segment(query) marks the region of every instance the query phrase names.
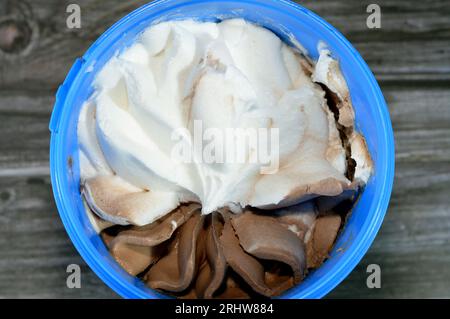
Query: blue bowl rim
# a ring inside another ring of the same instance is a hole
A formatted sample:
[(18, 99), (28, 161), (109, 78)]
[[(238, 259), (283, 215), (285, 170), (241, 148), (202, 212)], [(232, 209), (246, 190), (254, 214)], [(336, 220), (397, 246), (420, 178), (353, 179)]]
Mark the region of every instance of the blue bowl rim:
[[(118, 280), (114, 270), (100, 262), (91, 243), (74, 228), (73, 214), (66, 213), (73, 209), (66, 201), (67, 195), (65, 176), (56, 172), (66, 170), (66, 159), (62, 158), (56, 151), (63, 141), (59, 133), (59, 122), (70, 110), (63, 108), (67, 101), (71, 101), (76, 93), (72, 88), (77, 86), (81, 73), (85, 71), (86, 63), (91, 57), (108, 48), (104, 44), (104, 40), (112, 36), (114, 32), (133, 18), (154, 7), (169, 4), (174, 0), (156, 0), (138, 8), (115, 23), (96, 40), (81, 58), (76, 60), (56, 95), (56, 99), (49, 126), (51, 132), (50, 151), (50, 168), (53, 191), (57, 207), (64, 226), (75, 247), (92, 270), (111, 288), (123, 297), (128, 298), (142, 298), (157, 297), (161, 295), (151, 296), (144, 291), (124, 281)], [(392, 126), (387, 106), (380, 88), (374, 76), (361, 56), (345, 37), (331, 25), (313, 12), (296, 3), (286, 0), (266, 0), (264, 4), (271, 3), (285, 5), (296, 11), (300, 11), (328, 29), (330, 33), (354, 55), (359, 67), (363, 72), (376, 99), (372, 104), (377, 106), (382, 120), (379, 124), (383, 126), (383, 137), (386, 156), (383, 165), (386, 169), (382, 187), (381, 197), (375, 209), (376, 213), (370, 223), (365, 223), (366, 231), (365, 235), (352, 250), (352, 254), (348, 255), (339, 262), (332, 273), (313, 284), (309, 290), (292, 296), (296, 298), (322, 298), (344, 280), (360, 261), (367, 251), (375, 238), (381, 226), (388, 207), (393, 186), (395, 165), (395, 146)], [(262, 4), (258, 1), (243, 0), (243, 2), (255, 4)], [(195, 0), (195, 2), (208, 2), (212, 0)]]

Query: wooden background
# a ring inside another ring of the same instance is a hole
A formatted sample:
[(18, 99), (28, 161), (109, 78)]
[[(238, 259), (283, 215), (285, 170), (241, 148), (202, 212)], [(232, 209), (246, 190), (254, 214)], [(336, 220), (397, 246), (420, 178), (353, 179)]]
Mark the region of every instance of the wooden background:
[[(378, 79), (388, 102), (396, 136), (397, 162), (394, 191), (388, 215), (380, 232), (369, 252), (349, 277), (328, 296), (332, 298), (450, 297), (450, 0), (422, 0), (418, 1), (386, 0), (369, 1), (347, 0), (313, 1), (298, 1), (320, 15), (337, 27), (356, 47), (370, 66)], [(60, 221), (53, 199), (49, 174), (49, 140), (48, 123), (54, 101), (54, 94), (72, 64), (109, 25), (147, 1), (97, 0), (62, 1), (58, 0), (0, 0), (0, 297), (75, 298), (110, 298), (117, 297), (85, 264), (72, 245)], [(382, 29), (370, 31), (366, 26), (366, 6), (372, 2), (378, 3), (382, 10)], [(66, 5), (77, 2), (82, 8), (82, 28), (74, 31), (66, 28)], [(66, 286), (66, 266), (73, 263), (82, 265), (82, 288), (70, 290)], [(366, 286), (366, 267), (373, 262), (382, 266), (382, 288), (370, 290)], [(21, 36), (11, 48), (11, 34)]]

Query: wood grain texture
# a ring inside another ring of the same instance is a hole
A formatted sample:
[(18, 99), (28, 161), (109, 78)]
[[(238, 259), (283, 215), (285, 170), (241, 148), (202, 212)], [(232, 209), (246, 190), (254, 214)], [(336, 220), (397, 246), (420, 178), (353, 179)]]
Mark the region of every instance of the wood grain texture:
[[(75, 298), (104, 297), (112, 297), (116, 295), (100, 281), (93, 272), (89, 270), (71, 243), (58, 216), (52, 197), (50, 180), (47, 175), (28, 177), (24, 176), (0, 177), (0, 297), (23, 298), (71, 297)], [(81, 280), (81, 289), (68, 289), (66, 285), (66, 267), (71, 264), (77, 264), (81, 266), (82, 275)]]
[[(373, 298), (450, 297), (450, 173), (450, 2), (445, 0), (404, 1), (400, 0), (378, 0), (382, 10), (382, 29), (368, 30), (365, 23), (367, 5), (373, 1), (348, 0), (312, 1), (298, 1), (319, 14), (339, 29), (357, 48), (378, 78), (389, 106), (395, 132), (397, 159), (394, 191), (388, 214), (381, 230), (369, 252), (348, 278), (330, 294), (330, 298)], [(49, 150), (48, 122), (54, 101), (54, 94), (76, 57), (82, 55), (92, 42), (114, 22), (146, 1), (94, 0), (77, 0), (82, 10), (82, 29), (69, 31), (65, 26), (66, 6), (75, 1), (47, 0), (0, 0), (0, 22), (6, 17), (27, 21), (35, 36), (27, 53), (15, 55), (0, 53), (0, 297), (73, 298), (112, 298), (117, 297), (85, 264), (72, 245), (59, 218), (53, 200), (48, 170)], [(73, 263), (82, 266), (82, 288), (70, 290), (66, 286), (66, 266)], [(368, 289), (366, 285), (366, 267), (374, 263), (382, 267), (382, 289)]]

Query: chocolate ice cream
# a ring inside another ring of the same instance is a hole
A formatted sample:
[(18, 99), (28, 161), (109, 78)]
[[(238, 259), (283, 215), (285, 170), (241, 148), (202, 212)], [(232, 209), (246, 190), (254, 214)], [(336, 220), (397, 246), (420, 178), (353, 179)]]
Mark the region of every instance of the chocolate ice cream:
[[(133, 45), (111, 59), (96, 77), (95, 92), (82, 109), (78, 125), (80, 156), (81, 193), (90, 220), (102, 237), (112, 256), (130, 275), (138, 277), (151, 288), (179, 298), (248, 298), (277, 296), (302, 282), (308, 273), (325, 263), (358, 196), (373, 172), (373, 165), (364, 137), (355, 130), (355, 115), (349, 90), (339, 65), (328, 49), (320, 49), (318, 61), (313, 61), (302, 51), (285, 43), (270, 31), (240, 19), (214, 23), (202, 23), (190, 20), (165, 22), (150, 27), (141, 34)], [(270, 150), (276, 149), (278, 153), (267, 162), (251, 161), (261, 155), (248, 139), (239, 145), (238, 138), (228, 140), (224, 148), (210, 153), (226, 155), (242, 149), (243, 162), (203, 161), (204, 150), (198, 151), (195, 136), (199, 120), (207, 129), (213, 145), (220, 144), (219, 131), (251, 129), (274, 133)], [(188, 151), (191, 161), (174, 158), (174, 149)], [(179, 131), (180, 145), (174, 143), (173, 133)]]

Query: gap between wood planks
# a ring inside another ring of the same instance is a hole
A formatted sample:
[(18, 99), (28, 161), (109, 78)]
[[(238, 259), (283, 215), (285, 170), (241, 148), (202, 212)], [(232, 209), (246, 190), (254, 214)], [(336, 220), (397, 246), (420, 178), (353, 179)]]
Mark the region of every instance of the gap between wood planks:
[(40, 166), (36, 167), (28, 167), (12, 168), (0, 169), (0, 178), (9, 177), (32, 177), (41, 176), (46, 177), (50, 175), (50, 170), (49, 166)]

